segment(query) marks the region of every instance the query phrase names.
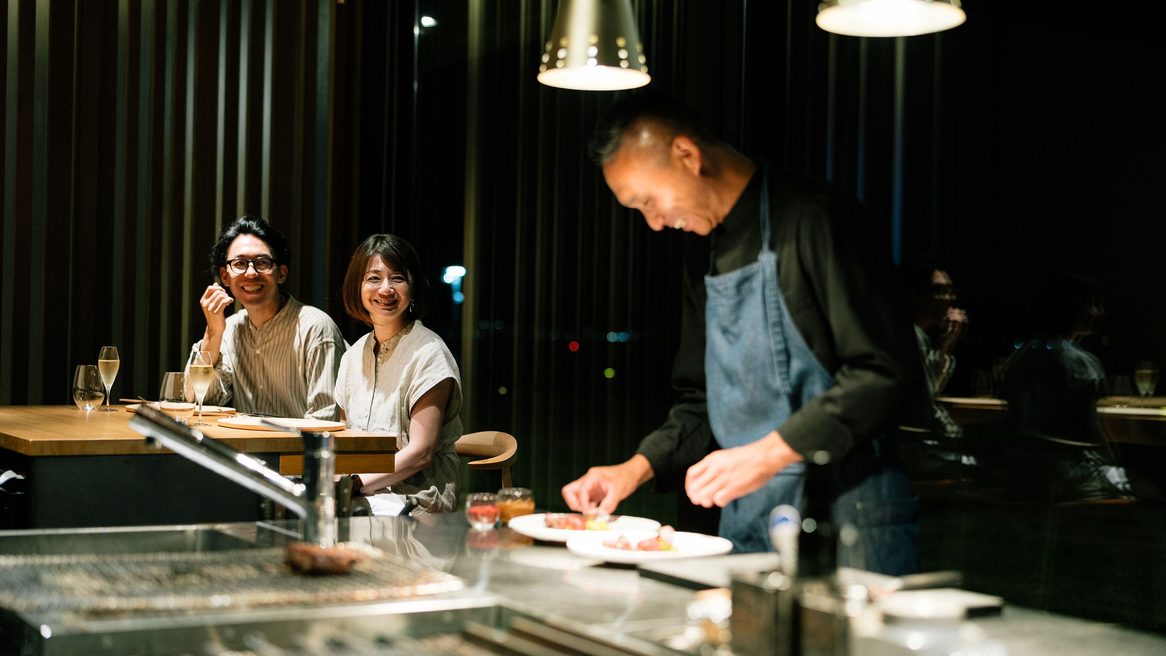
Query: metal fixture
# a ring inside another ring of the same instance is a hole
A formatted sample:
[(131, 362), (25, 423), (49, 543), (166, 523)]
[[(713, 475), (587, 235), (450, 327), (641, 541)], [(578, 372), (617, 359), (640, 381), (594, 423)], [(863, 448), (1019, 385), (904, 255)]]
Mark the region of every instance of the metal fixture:
[(962, 9), (960, 0), (826, 0), (820, 4), (816, 20), (817, 25), (825, 31), (852, 36), (883, 37), (912, 36), (943, 31), (956, 27), (965, 22), (967, 16)]
[(288, 508), (303, 520), (303, 541), (329, 547), (336, 543), (336, 506), (333, 481), (335, 470), (334, 437), (328, 433), (303, 432), (271, 423), (282, 430), (300, 433), (304, 446), (303, 483), (297, 483), (285, 478), (258, 459), (236, 451), (148, 406), (142, 406), (130, 422), (130, 427), (151, 441)]
[(545, 44), (537, 79), (548, 86), (581, 90), (614, 90), (638, 88), (650, 83), (643, 44), (639, 38), (630, 0), (561, 0), (552, 31)]

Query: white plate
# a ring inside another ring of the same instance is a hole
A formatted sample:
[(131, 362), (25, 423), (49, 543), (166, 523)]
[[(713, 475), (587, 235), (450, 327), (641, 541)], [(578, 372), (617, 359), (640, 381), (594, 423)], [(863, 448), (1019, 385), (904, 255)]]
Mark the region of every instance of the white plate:
[[(236, 412), (235, 408), (231, 407), (206, 405), (203, 409), (204, 415), (230, 415)], [(128, 404), (124, 407), (129, 412), (136, 413), (142, 404)], [(150, 408), (159, 409), (159, 403), (149, 403)], [(197, 404), (192, 404), (195, 409), (197, 415)]]
[[(680, 532), (675, 533), (673, 544), (676, 550), (659, 552), (622, 550), (605, 547), (602, 542), (616, 538), (613, 532), (587, 532), (571, 537), (565, 545), (571, 552), (584, 557), (597, 559), (612, 563), (635, 564), (657, 560), (689, 558), (719, 555), (732, 551), (732, 544), (728, 539), (696, 533)], [(655, 531), (624, 532), (624, 534), (633, 544), (656, 535)]]
[(584, 533), (592, 533), (607, 534), (613, 531), (625, 532), (630, 531), (657, 531), (660, 527), (660, 523), (651, 519), (629, 516), (618, 516), (615, 520), (609, 521), (609, 531), (598, 531), (594, 530), (584, 531), (551, 528), (546, 526), (545, 521), (546, 514), (541, 513), (512, 518), (508, 523), (508, 527), (517, 532), (532, 538), (539, 540), (564, 543), (570, 538)]
[(1096, 411), (1100, 414), (1111, 415), (1126, 415), (1131, 416), (1154, 417), (1166, 415), (1166, 409), (1160, 408), (1134, 407), (1098, 407)]
[(337, 431), (345, 429), (345, 424), (341, 422), (299, 418), (264, 418), (248, 416), (229, 417), (216, 420), (218, 425), (230, 428), (240, 429), (278, 432), (279, 429), (266, 425), (263, 421), (269, 421), (286, 427), (309, 431)]

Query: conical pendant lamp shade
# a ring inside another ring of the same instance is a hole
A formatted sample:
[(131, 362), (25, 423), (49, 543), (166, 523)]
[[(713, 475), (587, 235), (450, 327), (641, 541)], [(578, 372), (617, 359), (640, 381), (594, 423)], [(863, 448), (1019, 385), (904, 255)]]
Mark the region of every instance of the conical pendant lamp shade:
[(967, 19), (959, 0), (827, 0), (821, 4), (816, 19), (817, 25), (825, 31), (852, 36), (884, 37), (909, 36), (938, 32), (953, 28), (963, 23)]
[(545, 45), (537, 79), (542, 83), (554, 87), (584, 90), (615, 90), (642, 87), (650, 82), (643, 46), (638, 35), (630, 0), (561, 0), (552, 31)]

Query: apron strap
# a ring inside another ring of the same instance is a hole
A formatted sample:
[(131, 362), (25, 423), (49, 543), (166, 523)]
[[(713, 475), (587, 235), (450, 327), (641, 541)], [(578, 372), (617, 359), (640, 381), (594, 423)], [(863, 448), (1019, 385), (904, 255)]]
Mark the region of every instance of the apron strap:
[[(771, 237), (770, 214), (768, 187), (768, 162), (759, 159), (759, 173), (762, 177), (762, 185), (760, 197), (760, 219), (762, 244), (760, 253), (767, 253), (771, 251)], [(716, 267), (717, 233), (715, 229), (710, 235), (710, 242), (708, 275), (716, 275)]]
[(770, 208), (768, 186), (768, 164), (763, 160), (759, 160), (759, 172), (762, 176), (762, 182), (760, 202), (760, 215), (762, 239), (762, 244), (761, 253), (768, 253), (771, 251)]

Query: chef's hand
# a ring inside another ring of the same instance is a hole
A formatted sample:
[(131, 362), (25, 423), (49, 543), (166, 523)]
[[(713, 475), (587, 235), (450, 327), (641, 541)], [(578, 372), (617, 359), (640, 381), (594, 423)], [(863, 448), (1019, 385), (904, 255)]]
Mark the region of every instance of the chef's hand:
[(562, 494), (570, 509), (589, 515), (611, 515), (621, 501), (629, 496), (642, 484), (652, 478), (654, 474), (646, 458), (642, 454), (637, 454), (620, 465), (591, 467), (583, 477), (563, 487)]
[(224, 334), (226, 325), (226, 309), (233, 304), (234, 300), (219, 283), (208, 286), (200, 299), (200, 304), (207, 323), (207, 336), (212, 338), (220, 337)]
[(776, 430), (762, 439), (748, 445), (715, 451), (690, 468), (686, 475), (685, 490), (693, 504), (708, 508), (714, 505), (722, 507), (735, 500), (759, 489), (786, 466), (803, 460), (802, 456), (791, 449)]

